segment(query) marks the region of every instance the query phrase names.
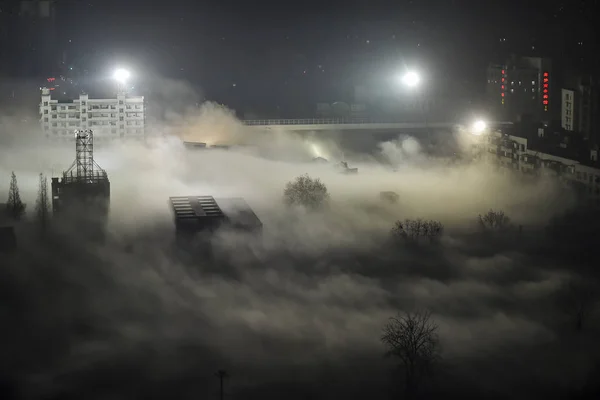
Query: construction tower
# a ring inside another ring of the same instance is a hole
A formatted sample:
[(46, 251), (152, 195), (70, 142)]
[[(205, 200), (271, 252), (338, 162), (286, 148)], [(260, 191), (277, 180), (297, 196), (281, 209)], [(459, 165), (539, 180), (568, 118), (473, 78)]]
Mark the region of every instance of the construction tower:
[(54, 216), (72, 216), (76, 221), (97, 222), (104, 222), (108, 215), (110, 200), (110, 183), (106, 172), (94, 160), (93, 130), (76, 130), (76, 157), (70, 168), (62, 174), (62, 178), (52, 178), (52, 206)]

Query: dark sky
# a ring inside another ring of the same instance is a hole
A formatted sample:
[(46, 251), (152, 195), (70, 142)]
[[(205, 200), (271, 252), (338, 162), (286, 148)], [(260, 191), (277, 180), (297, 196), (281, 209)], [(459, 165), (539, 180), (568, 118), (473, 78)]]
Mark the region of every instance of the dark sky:
[(511, 52), (527, 55), (568, 57), (570, 62), (579, 62), (582, 54), (595, 54), (594, 7), (596, 1), (584, 0), (558, 1), (470, 0), (274, 1), (206, 1), (174, 0), (170, 1), (58, 0), (58, 54), (66, 53), (67, 65), (73, 67), (73, 74), (86, 70), (96, 74), (116, 63), (123, 63), (140, 72), (188, 81), (209, 97), (229, 103), (234, 99), (241, 103), (262, 102), (281, 103), (284, 94), (292, 92), (311, 101), (333, 101), (346, 96), (349, 89), (369, 76), (387, 73), (396, 65), (417, 65), (436, 77), (438, 86), (463, 83), (473, 87), (482, 86), (485, 65)]

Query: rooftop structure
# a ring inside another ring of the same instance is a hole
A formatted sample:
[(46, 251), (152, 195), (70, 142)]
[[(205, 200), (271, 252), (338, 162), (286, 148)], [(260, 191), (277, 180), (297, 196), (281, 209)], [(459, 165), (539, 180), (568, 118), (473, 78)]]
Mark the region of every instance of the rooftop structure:
[(93, 151), (94, 145), (94, 134), (90, 129), (75, 132), (76, 148), (76, 158), (69, 169), (63, 173), (62, 178), (52, 177), (52, 206), (54, 215), (68, 214), (79, 220), (105, 218), (108, 213), (110, 198), (110, 184), (107, 173), (94, 161)]
[(145, 132), (145, 117), (144, 96), (131, 97), (120, 91), (116, 98), (108, 99), (90, 99), (87, 94), (80, 95), (78, 99), (64, 101), (51, 98), (51, 88), (43, 88), (40, 106), (40, 123), (45, 135), (48, 139), (62, 141), (72, 141), (74, 137), (72, 131), (77, 130), (94, 129), (95, 140), (110, 141), (117, 139), (133, 139), (140, 140), (144, 138)]
[(192, 234), (200, 232), (212, 231), (222, 227), (229, 227), (238, 230), (250, 232), (260, 232), (262, 229), (262, 223), (243, 198), (224, 198), (216, 199), (211, 196), (177, 196), (168, 198), (174, 215), (174, 221), (178, 233), (183, 233)]

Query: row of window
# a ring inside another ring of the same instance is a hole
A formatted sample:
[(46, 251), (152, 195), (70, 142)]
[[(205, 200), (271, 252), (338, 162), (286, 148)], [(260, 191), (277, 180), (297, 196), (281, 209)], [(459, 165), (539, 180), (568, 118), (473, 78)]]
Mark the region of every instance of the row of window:
[[(133, 128), (121, 129), (120, 131), (116, 128), (111, 128), (109, 132), (109, 129), (99, 131), (101, 137), (102, 134), (107, 134), (110, 132), (110, 134), (126, 133), (129, 134), (141, 134), (145, 131), (141, 128)], [(72, 137), (74, 134), (74, 129), (52, 129), (45, 126), (45, 131), (51, 133), (56, 136), (62, 135), (63, 136), (71, 135)]]
[[(86, 108), (86, 101), (81, 102), (81, 107), (77, 104), (67, 105), (59, 105), (51, 104), (47, 101), (45, 101), (42, 103), (44, 107), (48, 107), (50, 105), (51, 110), (54, 111), (61, 110), (59, 111), (76, 110), (82, 108), (85, 110)], [(89, 105), (89, 110), (106, 110), (110, 109), (115, 110), (117, 105), (111, 104), (108, 105)], [(124, 109), (133, 110), (131, 109), (140, 110), (143, 108), (143, 104), (127, 104)], [(124, 105), (124, 103), (121, 99), (118, 103), (118, 105)]]

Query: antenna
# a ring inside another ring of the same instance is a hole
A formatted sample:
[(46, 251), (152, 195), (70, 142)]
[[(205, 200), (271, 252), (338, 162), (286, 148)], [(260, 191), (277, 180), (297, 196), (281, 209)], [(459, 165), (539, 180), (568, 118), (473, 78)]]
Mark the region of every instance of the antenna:
[[(70, 168), (65, 172), (65, 176), (68, 175), (72, 178), (90, 183), (97, 180), (101, 176), (106, 175), (105, 171), (94, 161), (94, 155), (93, 130), (75, 130), (76, 140), (76, 158)], [(75, 176), (73, 176), (73, 172), (75, 172)]]

